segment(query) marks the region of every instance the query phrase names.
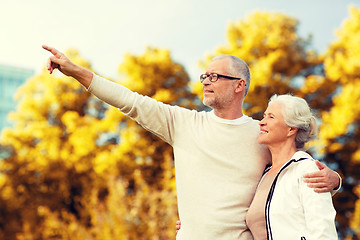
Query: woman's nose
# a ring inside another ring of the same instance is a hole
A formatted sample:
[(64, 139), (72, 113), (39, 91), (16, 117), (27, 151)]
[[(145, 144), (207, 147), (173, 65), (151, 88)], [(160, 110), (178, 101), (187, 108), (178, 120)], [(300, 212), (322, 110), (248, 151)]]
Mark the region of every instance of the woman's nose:
[(260, 126), (264, 126), (265, 124), (265, 122), (263, 118), (259, 123)]

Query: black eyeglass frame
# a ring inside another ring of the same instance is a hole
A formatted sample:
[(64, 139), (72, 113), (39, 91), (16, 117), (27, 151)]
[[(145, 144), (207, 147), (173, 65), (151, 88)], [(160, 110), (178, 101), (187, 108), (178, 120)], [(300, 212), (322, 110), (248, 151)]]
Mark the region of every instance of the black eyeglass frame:
[[(216, 82), (218, 79), (220, 77), (231, 80), (244, 80), (244, 79), (236, 77), (229, 76), (216, 73), (212, 73), (208, 74), (201, 74), (200, 76), (200, 80), (201, 84), (206, 78), (209, 78), (209, 81), (212, 82)], [(246, 87), (246, 84), (245, 85)]]

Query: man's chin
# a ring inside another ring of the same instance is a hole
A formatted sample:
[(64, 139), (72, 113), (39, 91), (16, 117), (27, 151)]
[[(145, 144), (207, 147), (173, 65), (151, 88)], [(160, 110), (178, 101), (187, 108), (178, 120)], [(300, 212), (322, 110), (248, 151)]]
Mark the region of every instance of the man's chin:
[(212, 107), (213, 103), (214, 102), (208, 99), (204, 98), (203, 101), (203, 103), (205, 106)]

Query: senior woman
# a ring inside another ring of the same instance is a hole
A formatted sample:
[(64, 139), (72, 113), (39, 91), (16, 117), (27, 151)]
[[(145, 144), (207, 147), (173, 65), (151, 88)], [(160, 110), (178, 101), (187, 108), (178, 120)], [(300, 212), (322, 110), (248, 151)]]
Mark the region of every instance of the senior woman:
[(246, 217), (247, 224), (252, 233), (255, 240), (287, 240), (324, 239), (328, 240), (338, 239), (335, 226), (335, 218), (336, 212), (332, 203), (331, 193), (316, 193), (302, 181), (302, 175), (318, 170), (314, 160), (309, 154), (301, 150), (306, 142), (310, 140), (316, 133), (316, 122), (306, 101), (301, 98), (289, 95), (274, 95), (269, 101), (268, 107), (264, 113), (264, 117), (260, 122), (260, 134), (258, 138), (258, 143), (267, 145), (272, 155), (272, 167), (265, 172), (259, 184), (253, 200)]

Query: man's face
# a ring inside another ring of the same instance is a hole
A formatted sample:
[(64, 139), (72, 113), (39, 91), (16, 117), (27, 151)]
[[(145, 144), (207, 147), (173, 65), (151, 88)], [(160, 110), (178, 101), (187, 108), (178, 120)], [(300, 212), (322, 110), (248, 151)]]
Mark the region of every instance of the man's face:
[[(204, 105), (208, 106), (214, 109), (214, 110), (226, 108), (228, 106), (234, 101), (234, 95), (235, 85), (236, 81), (230, 81), (226, 79), (219, 77), (216, 82), (211, 82), (208, 78), (203, 81), (203, 93), (204, 97), (203, 101)], [(226, 75), (230, 75), (228, 71), (229, 59), (220, 59), (216, 60), (210, 64), (205, 74), (216, 73)]]

